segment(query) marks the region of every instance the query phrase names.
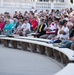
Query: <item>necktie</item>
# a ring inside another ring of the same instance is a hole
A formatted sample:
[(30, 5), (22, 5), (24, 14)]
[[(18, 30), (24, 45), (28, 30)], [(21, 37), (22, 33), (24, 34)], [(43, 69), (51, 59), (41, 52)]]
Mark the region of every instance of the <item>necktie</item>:
[(42, 26), (42, 24), (39, 29), (39, 32), (41, 32)]

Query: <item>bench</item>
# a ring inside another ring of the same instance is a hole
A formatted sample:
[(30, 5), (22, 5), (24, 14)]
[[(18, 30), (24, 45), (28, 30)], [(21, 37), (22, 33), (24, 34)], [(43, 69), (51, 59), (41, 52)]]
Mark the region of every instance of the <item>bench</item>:
[(51, 57), (55, 57), (53, 58), (58, 59), (63, 63), (67, 63), (66, 64), (70, 62), (74, 62), (74, 51), (71, 50), (66, 48), (61, 48), (55, 47), (51, 44), (49, 44), (45, 42), (41, 42), (32, 40), (24, 39), (13, 38), (12, 36), (12, 38), (8, 37), (0, 37), (0, 39), (5, 40), (3, 42), (4, 46), (8, 47), (9, 45), (9, 41), (12, 41), (10, 42), (13, 48), (17, 48), (17, 45), (19, 41), (21, 45), (21, 49), (26, 50), (27, 50), (28, 44), (32, 44), (37, 47), (34, 48), (31, 46), (30, 46), (32, 53), (33, 51), (34, 49), (37, 53), (37, 48), (38, 48), (40, 54), (45, 54)]
[[(60, 50), (61, 51), (61, 54), (60, 54), (62, 58), (62, 53), (64, 53), (69, 55), (72, 54), (73, 51), (67, 48), (58, 48), (58, 47), (54, 47), (54, 46), (52, 46), (51, 43), (50, 46), (47, 47), (52, 49), (56, 49), (55, 53), (56, 53), (55, 56), (56, 56), (56, 58), (58, 58), (58, 52), (56, 52)], [(28, 39), (28, 40), (34, 40), (34, 41), (46, 42), (47, 43), (51, 40), (48, 40), (49, 39), (33, 38), (33, 37), (25, 37), (23, 36), (22, 38), (21, 36), (14, 35), (14, 38), (20, 38), (20, 39)], [(51, 51), (47, 50), (47, 54), (50, 56), (53, 55), (53, 51), (51, 50)], [(67, 52), (68, 49), (70, 51), (69, 54), (65, 52)], [(65, 59), (67, 63), (67, 57)], [(62, 62), (62, 59), (61, 62)], [(47, 46), (47, 45), (46, 46)], [(71, 51), (72, 51), (72, 52)], [(70, 53), (71, 52), (71, 53)], [(49, 54), (48, 53), (49, 53)], [(65, 56), (64, 56), (65, 57)]]
[(53, 75), (74, 75), (74, 63), (69, 63), (67, 66), (57, 73)]
[[(55, 47), (51, 44), (49, 44), (45, 42), (36, 41), (32, 40), (24, 39), (13, 38), (12, 36), (12, 38), (8, 37), (3, 37), (5, 36), (1, 37), (0, 38), (1, 40), (5, 40), (3, 42), (3, 44), (7, 43), (6, 44), (6, 46), (10, 46), (8, 45), (7, 45), (9, 42), (10, 40), (11, 42), (9, 43), (11, 43), (13, 48), (15, 48), (15, 45), (17, 47), (18, 42), (21, 42), (21, 48), (24, 47), (25, 47), (27, 51), (27, 47), (28, 45), (26, 44), (30, 44), (28, 43), (36, 45), (36, 50), (37, 48), (37, 44), (39, 47), (38, 46), (39, 49), (40, 54), (42, 54), (42, 52), (47, 53), (45, 54), (51, 57), (54, 56), (55, 58), (59, 58), (61, 62), (68, 64), (67, 65), (67, 66), (57, 73), (53, 75), (74, 75), (74, 70), (73, 72), (74, 65), (73, 61), (74, 63), (74, 51), (71, 50), (67, 48), (61, 48)], [(6, 41), (7, 42), (5, 42), (5, 41)], [(12, 43), (12, 42), (13, 42), (14, 43)]]
[(28, 37), (16, 35), (12, 35), (14, 38), (25, 39), (37, 41), (44, 42), (49, 42), (49, 39), (35, 38), (30, 36), (28, 36)]

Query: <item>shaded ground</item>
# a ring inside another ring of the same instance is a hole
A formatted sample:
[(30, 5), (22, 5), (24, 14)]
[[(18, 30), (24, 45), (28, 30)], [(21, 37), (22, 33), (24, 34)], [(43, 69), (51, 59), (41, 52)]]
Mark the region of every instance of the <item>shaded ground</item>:
[(3, 47), (1, 44), (0, 46), (0, 75), (52, 75), (61, 70), (62, 68), (61, 64), (60, 64), (56, 61), (46, 56), (45, 56), (38, 54), (33, 53), (26, 51), (19, 50)]

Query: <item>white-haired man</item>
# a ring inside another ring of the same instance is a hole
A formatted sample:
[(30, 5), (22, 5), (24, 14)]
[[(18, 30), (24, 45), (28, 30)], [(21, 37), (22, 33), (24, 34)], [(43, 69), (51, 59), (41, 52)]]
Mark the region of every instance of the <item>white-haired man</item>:
[(73, 23), (72, 22), (68, 22), (67, 25), (70, 30), (69, 31), (69, 37), (67, 38), (68, 39), (63, 42), (64, 44), (64, 46), (60, 46), (60, 48), (71, 48), (71, 50), (73, 46), (70, 45), (73, 43), (74, 37), (74, 30)]

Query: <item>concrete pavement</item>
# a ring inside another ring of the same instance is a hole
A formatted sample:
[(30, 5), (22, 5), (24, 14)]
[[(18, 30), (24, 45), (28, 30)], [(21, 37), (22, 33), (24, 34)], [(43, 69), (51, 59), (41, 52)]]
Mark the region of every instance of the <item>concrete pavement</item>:
[(0, 45), (0, 75), (52, 75), (56, 73), (62, 69), (63, 67), (63, 65), (54, 60), (49, 57), (42, 55), (33, 53), (26, 51), (19, 50), (10, 48), (2, 47), (4, 46)]

